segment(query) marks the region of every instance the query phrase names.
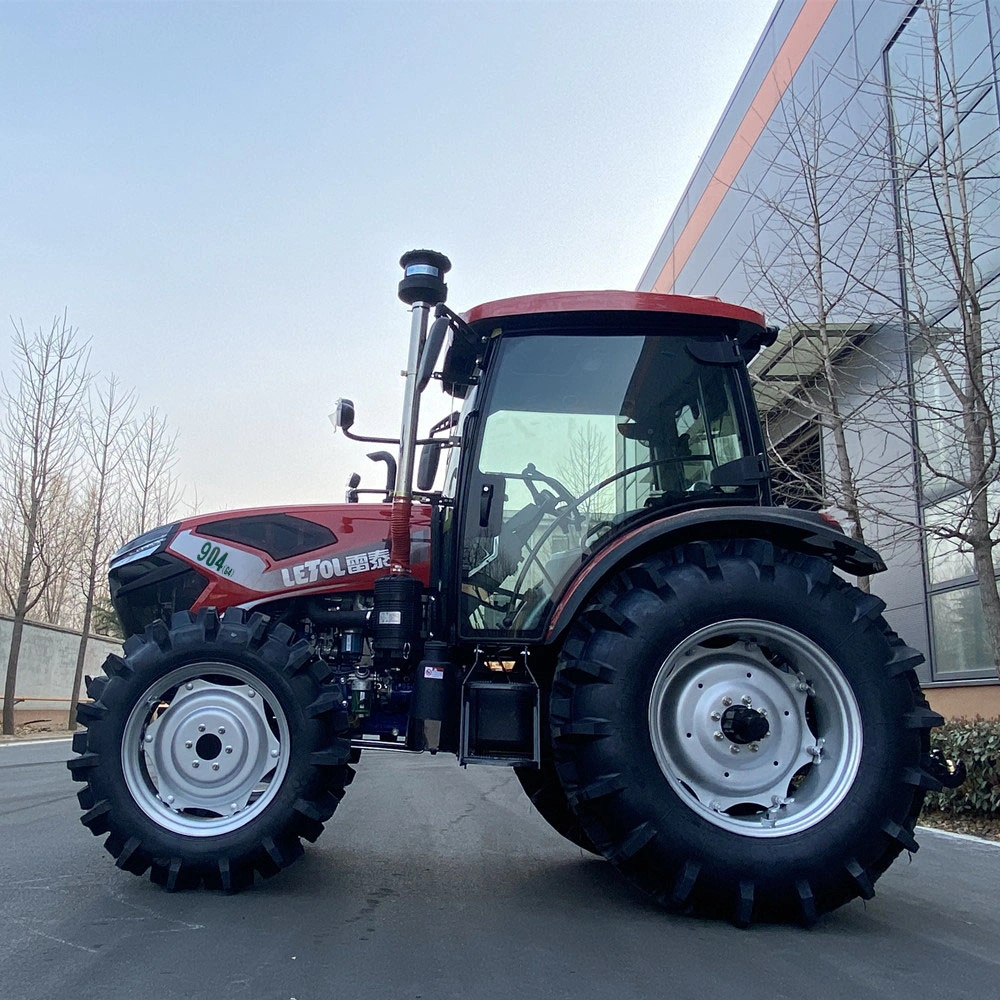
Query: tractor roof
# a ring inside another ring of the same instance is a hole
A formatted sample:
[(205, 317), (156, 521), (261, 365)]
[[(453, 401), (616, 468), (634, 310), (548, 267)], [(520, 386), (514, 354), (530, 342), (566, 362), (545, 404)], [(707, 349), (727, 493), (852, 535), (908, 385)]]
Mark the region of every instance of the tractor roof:
[(603, 291), (577, 291), (524, 295), (492, 301), (473, 307), (462, 317), (471, 325), (486, 320), (544, 314), (582, 312), (662, 312), (729, 319), (764, 327), (764, 316), (759, 311), (726, 303), (712, 297), (607, 290)]
[(492, 301), (472, 308), (461, 317), (465, 323), (455, 328), (454, 338), (444, 360), (441, 376), (445, 391), (463, 398), (478, 366), (483, 363), (486, 345), (500, 334), (517, 336), (526, 334), (612, 336), (622, 335), (735, 338), (744, 361), (748, 361), (762, 345), (773, 342), (761, 312), (706, 297), (608, 290), (561, 292), (520, 296)]

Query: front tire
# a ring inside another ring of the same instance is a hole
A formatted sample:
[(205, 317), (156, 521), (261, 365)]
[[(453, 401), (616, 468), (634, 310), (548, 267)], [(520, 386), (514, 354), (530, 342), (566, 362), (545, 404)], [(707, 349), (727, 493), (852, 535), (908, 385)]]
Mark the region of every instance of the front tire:
[(590, 838), (625, 876), (671, 909), (728, 917), (744, 927), (753, 919), (810, 921), (857, 896), (872, 897), (875, 882), (902, 849), (917, 850), (913, 830), (926, 789), (937, 786), (925, 769), (929, 729), (942, 719), (926, 707), (912, 668), (923, 658), (899, 640), (880, 616), (885, 604), (840, 580), (825, 559), (784, 550), (759, 539), (691, 543), (631, 566), (603, 587), (573, 626), (562, 651), (553, 687), (551, 713), (555, 762), (570, 806)]
[(314, 841), (335, 809), (354, 773), (347, 763), (350, 750), (340, 687), (324, 683), (330, 671), (286, 625), (269, 625), (262, 615), (233, 610), (221, 619), (210, 609), (175, 614), (169, 626), (160, 620), (126, 642), (123, 657), (111, 655), (104, 664), (105, 677), (90, 682), (88, 692), (95, 701), (79, 705), (78, 720), (89, 728), (75, 735), (70, 770), (86, 786), (78, 793), (83, 823), (97, 836), (108, 834), (105, 845), (119, 867), (172, 889), (205, 885), (233, 892), (252, 884), (255, 871), (268, 878), (302, 855), (300, 838)]

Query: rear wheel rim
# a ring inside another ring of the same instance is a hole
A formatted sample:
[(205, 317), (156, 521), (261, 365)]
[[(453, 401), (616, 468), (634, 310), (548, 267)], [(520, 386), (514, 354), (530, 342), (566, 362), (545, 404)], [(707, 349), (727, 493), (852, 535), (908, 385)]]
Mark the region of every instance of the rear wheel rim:
[(857, 777), (863, 744), (861, 715), (852, 687), (834, 659), (813, 640), (786, 625), (755, 619), (739, 619), (713, 624), (692, 634), (669, 653), (656, 674), (650, 696), (648, 722), (653, 751), (664, 777), (688, 808), (717, 827), (742, 836), (773, 838), (802, 833), (828, 818), (845, 798)]
[(249, 671), (232, 664), (205, 660), (174, 669), (151, 684), (132, 708), (123, 733), (121, 760), (126, 785), (139, 808), (160, 827), (187, 836), (203, 837), (223, 835), (242, 828), (260, 814), (281, 788), (288, 766), (290, 735), (286, 713), (271, 689)]

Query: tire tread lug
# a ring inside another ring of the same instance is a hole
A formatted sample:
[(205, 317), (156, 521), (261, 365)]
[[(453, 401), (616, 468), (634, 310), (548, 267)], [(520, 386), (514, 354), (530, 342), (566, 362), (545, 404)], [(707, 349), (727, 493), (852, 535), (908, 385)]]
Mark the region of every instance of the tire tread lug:
[(845, 864), (845, 868), (852, 878), (857, 886), (859, 894), (863, 899), (868, 900), (872, 899), (875, 894), (874, 884), (869, 873), (857, 860), (852, 858)]
[(892, 820), (886, 820), (882, 827), (883, 832), (900, 844), (911, 854), (916, 853), (919, 849), (919, 845), (911, 831)]

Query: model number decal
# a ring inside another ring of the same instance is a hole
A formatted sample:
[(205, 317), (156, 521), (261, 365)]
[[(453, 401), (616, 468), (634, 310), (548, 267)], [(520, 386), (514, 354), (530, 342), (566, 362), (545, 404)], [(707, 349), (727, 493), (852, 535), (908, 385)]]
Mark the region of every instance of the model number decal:
[(227, 577), (231, 577), (233, 573), (233, 567), (225, 565), (230, 552), (206, 541), (202, 546), (196, 558), (207, 567)]
[(390, 555), (388, 548), (344, 556), (343, 562), (338, 558), (308, 560), (299, 564), (281, 569), (282, 581), (287, 588), (315, 583), (319, 580), (325, 580), (389, 567)]

